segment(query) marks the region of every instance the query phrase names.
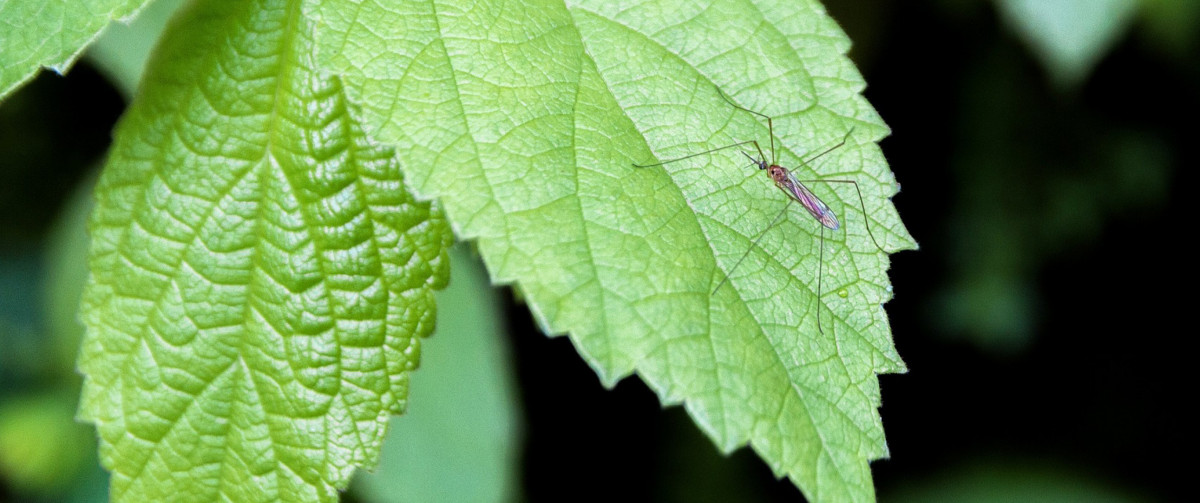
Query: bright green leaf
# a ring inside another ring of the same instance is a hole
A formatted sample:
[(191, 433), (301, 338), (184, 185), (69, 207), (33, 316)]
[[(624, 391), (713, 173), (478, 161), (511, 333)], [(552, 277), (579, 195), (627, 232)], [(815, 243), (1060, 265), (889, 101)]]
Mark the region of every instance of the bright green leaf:
[(1063, 86), (1076, 85), (1085, 78), (1092, 68), (1127, 29), (1138, 5), (1136, 0), (997, 0), (999, 10), (1040, 59), (1058, 85)]
[(22, 83), (34, 76), (41, 67), (47, 67), (59, 73), (65, 72), (84, 49), (111, 20), (127, 18), (149, 0), (0, 0), (0, 101)]
[(366, 500), (378, 503), (395, 502), (464, 502), (513, 501), (518, 475), (518, 449), (521, 437), (517, 423), (518, 407), (515, 378), (508, 360), (511, 349), (505, 336), (504, 320), (496, 289), (490, 288), (484, 267), (461, 245), (451, 251), (450, 260), (454, 278), (447, 289), (437, 293), (438, 311), (437, 335), (425, 343), (421, 370), (412, 376), (411, 407), (407, 413), (392, 420), (379, 465), (373, 473), (361, 474), (355, 483)]
[(333, 501), (357, 465), (375, 463), (390, 415), (404, 410), (408, 379), (420, 356), (419, 338), (433, 330), (433, 291), (447, 281), (445, 252), (451, 237), (438, 209), (409, 196), (392, 151), (372, 144), (357, 125), (337, 80), (314, 72), (312, 26), (300, 13), (299, 3), (276, 0), (241, 2), (197, 1), (179, 15), (148, 66), (141, 92), (118, 128), (112, 154), (99, 183), (92, 220), (91, 278), (85, 293), (83, 317), (88, 330), (80, 363), (86, 378), (81, 415), (99, 427), (102, 463), (112, 472), (112, 495), (116, 501)]
[[(735, 0), (703, 2), (507, 1), (377, 4), (334, 0), (309, 5), (318, 22), (322, 64), (345, 79), (350, 96), (364, 107), (364, 120), (375, 138), (396, 145), (412, 184), (423, 194), (440, 197), (460, 237), (475, 239), (495, 281), (517, 283), (547, 334), (567, 334), (607, 386), (636, 371), (668, 404), (683, 403), (700, 427), (726, 452), (749, 442), (776, 472), (791, 477), (810, 499), (825, 501), (873, 499), (868, 461), (888, 454), (879, 417), (878, 373), (903, 371), (881, 304), (891, 297), (886, 274), (889, 259), (869, 239), (864, 219), (888, 252), (915, 246), (888, 200), (898, 189), (876, 143), (889, 130), (860, 94), (865, 83), (845, 55), (850, 42), (817, 2)], [(852, 185), (813, 183), (813, 188), (841, 217), (844, 230), (825, 234), (822, 269), (817, 225), (796, 206), (782, 223), (768, 230), (736, 272), (732, 267), (785, 204), (785, 197), (733, 150), (652, 168), (634, 169), (631, 165), (676, 157), (747, 139), (768, 143), (766, 124), (720, 100), (718, 87), (744, 106), (774, 116), (781, 164), (797, 168), (800, 178), (856, 179), (862, 189), (868, 214), (863, 215)], [(853, 128), (848, 144), (807, 167), (800, 161), (835, 143)], [(714, 295), (712, 290), (728, 274), (732, 280)], [(816, 310), (821, 309), (824, 334), (817, 330)]]

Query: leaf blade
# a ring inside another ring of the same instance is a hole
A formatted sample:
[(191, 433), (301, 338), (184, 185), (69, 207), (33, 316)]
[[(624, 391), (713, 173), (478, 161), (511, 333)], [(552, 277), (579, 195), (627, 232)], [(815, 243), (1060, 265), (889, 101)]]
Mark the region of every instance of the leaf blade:
[(408, 373), (418, 365), (419, 339), (433, 330), (433, 290), (446, 284), (446, 253), (451, 237), (437, 208), (409, 196), (392, 152), (367, 141), (344, 99), (339, 81), (318, 75), (311, 62), (311, 31), (296, 2), (263, 0), (249, 3), (199, 2), (186, 9), (150, 64), (142, 91), (119, 127), (113, 153), (97, 189), (97, 208), (92, 218), (91, 278), (84, 299), (84, 318), (89, 330), (79, 364), (86, 377), (81, 417), (98, 424), (103, 462), (112, 472), (113, 499), (334, 500), (355, 467), (377, 459), (388, 416), (404, 409)]
[[(607, 386), (636, 371), (666, 404), (680, 403), (724, 451), (749, 442), (778, 473), (791, 476), (811, 499), (872, 499), (868, 460), (887, 455), (880, 419), (877, 373), (903, 371), (881, 304), (892, 296), (886, 280), (887, 257), (869, 241), (864, 218), (889, 251), (916, 246), (888, 201), (898, 188), (875, 142), (889, 131), (862, 96), (863, 80), (844, 55), (850, 43), (816, 2), (715, 2), (710, 4), (570, 2), (476, 3), (470, 10), (446, 2), (405, 12), (326, 2), (313, 14), (323, 18), (323, 63), (346, 78), (351, 97), (362, 104), (373, 136), (397, 145), (419, 191), (441, 198), (460, 236), (476, 239), (495, 282), (516, 282), (546, 333), (566, 333)], [(797, 167), (802, 178), (851, 178), (861, 182), (868, 214), (862, 215), (855, 192), (822, 185), (813, 190), (843, 216), (846, 232), (825, 236), (824, 269), (818, 266), (820, 236), (813, 222), (791, 217), (767, 234), (736, 272), (732, 266), (785, 202), (769, 181), (716, 155), (653, 169), (634, 170), (630, 164), (676, 157), (751, 138), (768, 141), (765, 125), (719, 100), (714, 85), (747, 107), (774, 116), (782, 164)], [(809, 167), (800, 162), (840, 138), (853, 127), (852, 143)], [(363, 32), (375, 35), (368, 50), (341, 42)], [(732, 271), (731, 286), (712, 296), (713, 286)], [(814, 310), (824, 309), (825, 335), (818, 334)], [(391, 29), (393, 16), (406, 22), (405, 30)], [(826, 287), (818, 293), (816, 277), (822, 273)]]

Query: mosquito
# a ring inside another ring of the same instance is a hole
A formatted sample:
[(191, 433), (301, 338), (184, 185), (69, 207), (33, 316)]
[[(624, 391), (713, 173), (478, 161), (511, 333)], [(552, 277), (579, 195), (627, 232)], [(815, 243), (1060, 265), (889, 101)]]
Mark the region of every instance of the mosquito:
[[(788, 196), (788, 201), (768, 226), (764, 228), (713, 291), (714, 296), (729, 279), (731, 274), (743, 261), (767, 232), (784, 217), (792, 202), (799, 203), (820, 225), (820, 243), (817, 298), (821, 297), (823, 273), (824, 230), (837, 231), (841, 225), (835, 213), (804, 184), (807, 183), (846, 183), (854, 185), (863, 213), (867, 231), (872, 241), (880, 251), (884, 251), (875, 238), (871, 230), (863, 198), (858, 183), (853, 180), (830, 179), (800, 180), (790, 171), (777, 163), (772, 117), (762, 113), (739, 106), (727, 97), (720, 89), (716, 89), (721, 98), (734, 108), (767, 120), (770, 140), (770, 163), (757, 140), (748, 140), (689, 155), (652, 164), (632, 165), (639, 168), (659, 166), (723, 150), (752, 144), (759, 153), (758, 159), (739, 149), (759, 170), (765, 170), (778, 188)], [(852, 127), (838, 143), (801, 162), (806, 166), (823, 156), (845, 145), (853, 131)], [(819, 332), (824, 334), (821, 323), (821, 309), (817, 308), (817, 323)]]

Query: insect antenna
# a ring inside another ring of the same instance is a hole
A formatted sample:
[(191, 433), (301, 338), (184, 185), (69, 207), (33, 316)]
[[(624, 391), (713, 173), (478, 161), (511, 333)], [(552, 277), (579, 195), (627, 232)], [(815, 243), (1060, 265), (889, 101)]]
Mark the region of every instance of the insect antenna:
[(715, 152), (748, 144), (753, 144), (761, 153), (762, 151), (756, 140), (748, 140), (741, 142), (735, 143), (677, 158), (667, 160), (651, 164), (642, 164), (632, 163), (633, 166), (637, 168), (642, 168), (659, 166)]
[[(726, 149), (749, 144), (753, 144), (759, 152), (761, 158), (764, 162), (767, 158), (756, 140), (748, 140), (727, 145), (713, 149), (655, 163), (651, 164), (643, 164), (631, 163), (635, 167), (641, 168), (658, 166), (707, 154)], [(777, 160), (775, 146), (772, 118), (764, 114), (748, 109), (736, 104), (718, 87), (713, 86), (722, 99), (735, 108), (755, 115), (766, 119), (768, 123), (771, 155), (769, 164), (776, 164)], [(756, 161), (755, 165), (762, 165)]]

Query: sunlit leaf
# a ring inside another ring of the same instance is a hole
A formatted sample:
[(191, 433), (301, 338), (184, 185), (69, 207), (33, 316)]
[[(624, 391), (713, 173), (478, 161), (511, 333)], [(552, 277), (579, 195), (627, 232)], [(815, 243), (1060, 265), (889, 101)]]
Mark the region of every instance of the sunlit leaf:
[[(517, 284), (547, 334), (568, 334), (606, 385), (636, 371), (668, 404), (683, 403), (701, 428), (726, 452), (749, 442), (776, 472), (791, 477), (811, 499), (826, 501), (865, 500), (874, 497), (868, 461), (888, 454), (879, 417), (878, 373), (903, 371), (881, 304), (891, 297), (886, 272), (888, 257), (869, 240), (866, 222), (887, 252), (914, 246), (888, 199), (899, 189), (875, 143), (889, 131), (860, 93), (865, 84), (845, 54), (850, 42), (816, 2), (730, 2), (471, 2), (377, 4), (340, 1), (313, 3), (323, 66), (342, 75), (374, 138), (394, 144), (417, 191), (440, 198), (459, 237), (475, 239), (494, 281)], [(841, 217), (844, 230), (825, 234), (822, 266), (818, 226), (796, 206), (781, 225), (765, 229), (786, 203), (785, 197), (733, 150), (652, 168), (631, 167), (750, 139), (769, 145), (766, 123), (723, 102), (718, 87), (744, 107), (774, 116), (780, 164), (796, 168), (800, 178), (855, 179), (863, 190), (866, 216), (852, 185), (812, 183), (813, 188)], [(834, 144), (852, 129), (848, 143), (808, 167), (800, 161)], [(761, 232), (766, 233), (738, 269), (732, 267)], [(711, 293), (727, 274), (729, 285)], [(823, 333), (818, 330), (816, 311), (821, 309)]]
[(33, 77), (42, 66), (63, 73), (111, 20), (128, 17), (149, 0), (0, 0), (0, 101), (22, 83)]

